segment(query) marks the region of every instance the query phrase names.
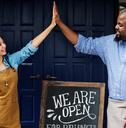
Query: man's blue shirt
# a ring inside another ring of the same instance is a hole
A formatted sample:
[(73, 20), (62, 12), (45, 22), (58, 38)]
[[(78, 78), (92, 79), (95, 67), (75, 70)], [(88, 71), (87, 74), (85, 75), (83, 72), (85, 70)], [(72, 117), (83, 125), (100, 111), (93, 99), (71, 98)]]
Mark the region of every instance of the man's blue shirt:
[(79, 36), (77, 44), (76, 43), (75, 47), (77, 51), (82, 53), (96, 55), (100, 56), (100, 57), (105, 65), (107, 66), (108, 76), (108, 80), (109, 96), (110, 98), (122, 100), (126, 100), (126, 41), (122, 41), (122, 40), (119, 41), (115, 40), (115, 34), (106, 36), (104, 36), (96, 38), (88, 37), (89, 38), (82, 36), (80, 33)]

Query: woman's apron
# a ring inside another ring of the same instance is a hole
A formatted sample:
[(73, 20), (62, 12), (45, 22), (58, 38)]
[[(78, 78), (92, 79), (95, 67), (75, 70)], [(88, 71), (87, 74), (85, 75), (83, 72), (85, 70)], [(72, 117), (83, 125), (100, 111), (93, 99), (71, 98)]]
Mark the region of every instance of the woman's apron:
[(21, 128), (20, 124), (19, 111), (18, 94), (17, 85), (18, 79), (18, 75), (17, 71), (11, 68), (8, 68), (0, 72), (0, 128)]

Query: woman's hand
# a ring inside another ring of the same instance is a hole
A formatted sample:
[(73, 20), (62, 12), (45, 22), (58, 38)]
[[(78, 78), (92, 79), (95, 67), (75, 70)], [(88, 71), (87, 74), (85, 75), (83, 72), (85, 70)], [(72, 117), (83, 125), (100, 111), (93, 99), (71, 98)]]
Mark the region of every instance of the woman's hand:
[(61, 21), (60, 18), (58, 9), (54, 0), (53, 5), (53, 17), (55, 21), (56, 25), (57, 24)]
[(52, 17), (52, 21), (51, 24), (53, 28), (56, 24), (56, 16), (55, 7), (56, 5), (54, 0), (53, 5)]

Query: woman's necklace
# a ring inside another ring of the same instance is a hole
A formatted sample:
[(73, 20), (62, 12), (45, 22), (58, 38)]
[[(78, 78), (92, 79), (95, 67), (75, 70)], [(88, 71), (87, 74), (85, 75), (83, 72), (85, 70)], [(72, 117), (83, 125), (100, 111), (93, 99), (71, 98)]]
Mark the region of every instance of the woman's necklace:
[[(0, 72), (4, 71), (7, 67), (3, 64), (0, 64)], [(8, 87), (6, 86), (8, 86), (8, 81), (6, 80), (4, 80), (4, 86)]]
[(8, 84), (8, 81), (4, 81), (4, 84), (7, 88)]

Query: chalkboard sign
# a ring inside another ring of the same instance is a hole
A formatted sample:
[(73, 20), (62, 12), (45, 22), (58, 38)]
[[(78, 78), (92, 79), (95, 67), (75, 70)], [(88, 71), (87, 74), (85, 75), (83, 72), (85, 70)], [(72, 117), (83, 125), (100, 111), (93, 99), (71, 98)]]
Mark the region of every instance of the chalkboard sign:
[(41, 105), (40, 120), (40, 124), (39, 128), (102, 128), (103, 122), (104, 98), (105, 90), (105, 84), (103, 83), (93, 83), (77, 82), (73, 82), (53, 81), (43, 81), (42, 96)]

